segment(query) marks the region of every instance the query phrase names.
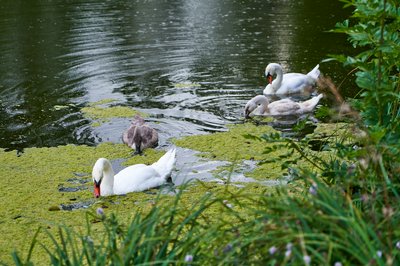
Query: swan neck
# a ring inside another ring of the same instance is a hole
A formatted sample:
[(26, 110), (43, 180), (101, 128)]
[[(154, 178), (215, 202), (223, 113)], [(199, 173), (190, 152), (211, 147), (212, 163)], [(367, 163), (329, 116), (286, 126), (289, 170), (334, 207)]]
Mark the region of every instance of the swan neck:
[(103, 176), (100, 187), (100, 191), (102, 196), (111, 195), (113, 194), (114, 178), (114, 171), (113, 171), (111, 163), (107, 160), (105, 160), (103, 166)]
[(283, 77), (283, 72), (281, 67), (277, 67), (275, 70), (276, 75), (276, 79), (271, 83), (273, 84), (271, 84), (275, 92), (276, 91), (280, 88), (280, 87), (282, 83)]
[(257, 96), (255, 100), (256, 104), (260, 106), (261, 110), (260, 109), (261, 114), (266, 113), (270, 112), (269, 111), (269, 107), (268, 109), (269, 102), (267, 98), (265, 96), (261, 95), (259, 96)]

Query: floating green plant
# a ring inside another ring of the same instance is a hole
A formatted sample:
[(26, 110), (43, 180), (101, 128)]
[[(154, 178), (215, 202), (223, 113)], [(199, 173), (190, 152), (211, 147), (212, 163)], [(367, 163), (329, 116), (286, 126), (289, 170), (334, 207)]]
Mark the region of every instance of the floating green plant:
[(103, 123), (107, 122), (113, 118), (131, 118), (137, 114), (143, 117), (147, 117), (147, 114), (126, 106), (108, 106), (107, 104), (117, 101), (113, 99), (105, 99), (94, 103), (91, 103), (87, 106), (82, 108), (81, 110), (84, 116), (94, 121), (92, 124), (93, 127), (99, 126)]
[[(227, 126), (230, 129), (226, 132), (219, 132), (211, 134), (190, 136), (180, 139), (175, 139), (174, 142), (176, 145), (203, 152), (201, 156), (216, 160), (228, 161), (239, 165), (243, 160), (262, 161), (271, 158), (278, 158), (282, 155), (288, 153), (289, 149), (278, 150), (267, 155), (264, 152), (267, 147), (273, 145), (265, 142), (261, 142), (259, 139), (245, 137), (248, 135), (259, 137), (265, 134), (278, 133), (272, 127), (265, 125), (256, 125), (252, 123), (246, 123)], [(270, 162), (257, 165), (255, 170), (245, 173), (246, 176), (258, 179), (258, 180), (275, 179), (283, 175), (287, 171), (281, 169), (281, 162), (270, 160)]]
[[(45, 228), (51, 232), (55, 232), (59, 226), (63, 224), (78, 231), (84, 230), (86, 223), (86, 212), (101, 207), (108, 213), (116, 213), (121, 223), (128, 221), (137, 212), (148, 212), (153, 206), (156, 199), (160, 197), (158, 189), (135, 193), (130, 193), (125, 196), (116, 196), (94, 199), (92, 192), (91, 170), (95, 161), (100, 157), (121, 161), (123, 166), (139, 163), (151, 164), (163, 155), (163, 151), (146, 149), (143, 156), (131, 156), (131, 149), (122, 144), (103, 143), (95, 147), (71, 145), (47, 148), (27, 148), (20, 156), (15, 152), (6, 152), (0, 149), (0, 160), (2, 164), (0, 171), (1, 204), (0, 211), (0, 232), (1, 236), (0, 241), (0, 262), (11, 264), (11, 251), (16, 250), (25, 256), (36, 230), (39, 227)], [(234, 186), (193, 182), (190, 186), (184, 188), (181, 204), (182, 208), (189, 209), (194, 200), (210, 192), (223, 193), (228, 189), (233, 192), (242, 190)], [(49, 264), (42, 248), (36, 247), (33, 256), (33, 261), (39, 264)], [(244, 186), (248, 193), (260, 193), (267, 188), (253, 184), (248, 184)], [(174, 191), (181, 188), (174, 188), (172, 192), (161, 196), (166, 207), (174, 200)], [(52, 241), (42, 232), (37, 239), (40, 243), (48, 244)], [(211, 216), (219, 217), (220, 212), (215, 208), (211, 208), (206, 212)], [(81, 207), (76, 210), (74, 206)], [(73, 188), (69, 190), (64, 188)]]
[[(15, 152), (6, 152), (0, 149), (0, 160), (2, 164), (0, 171), (1, 205), (0, 214), (0, 252), (1, 256), (0, 260), (9, 263), (11, 259), (10, 255), (13, 249), (26, 250), (35, 231), (39, 226), (50, 229), (56, 225), (63, 224), (80, 227), (85, 225), (85, 209), (100, 206), (109, 207), (113, 212), (122, 213), (128, 217), (135, 211), (148, 208), (149, 204), (156, 196), (158, 190), (152, 193), (132, 193), (125, 197), (113, 197), (95, 200), (92, 194), (91, 170), (94, 163), (99, 157), (105, 157), (112, 160), (117, 159), (126, 159), (131, 157), (131, 151), (126, 145), (107, 143), (103, 143), (95, 147), (70, 145), (50, 148), (27, 148), (20, 156)], [(159, 152), (149, 156), (136, 156), (138, 162), (146, 163), (150, 160), (156, 160), (163, 154)], [(62, 211), (63, 207), (67, 207), (79, 203), (85, 208), (73, 211)], [(73, 189), (69, 192), (60, 188), (69, 188), (69, 187), (81, 189)], [(127, 212), (127, 208), (132, 210)]]

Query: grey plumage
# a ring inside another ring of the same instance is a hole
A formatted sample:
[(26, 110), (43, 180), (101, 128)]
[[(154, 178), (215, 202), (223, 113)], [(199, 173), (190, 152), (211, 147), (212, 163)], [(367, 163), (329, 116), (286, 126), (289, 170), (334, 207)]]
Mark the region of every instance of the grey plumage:
[(158, 134), (156, 130), (145, 124), (144, 119), (138, 115), (136, 115), (132, 121), (130, 126), (123, 134), (123, 142), (135, 150), (135, 154), (140, 154), (143, 149), (156, 147), (158, 144)]

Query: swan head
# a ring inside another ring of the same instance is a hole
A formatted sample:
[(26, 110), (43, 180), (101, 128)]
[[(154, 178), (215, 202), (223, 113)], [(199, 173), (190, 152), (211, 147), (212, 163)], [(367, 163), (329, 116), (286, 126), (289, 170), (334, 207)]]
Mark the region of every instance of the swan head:
[(96, 162), (93, 168), (92, 173), (92, 177), (94, 184), (94, 195), (96, 198), (100, 197), (101, 193), (101, 185), (104, 179), (105, 173), (105, 172), (110, 171), (111, 166), (108, 160), (104, 158), (99, 158)]
[(265, 76), (266, 76), (269, 83), (270, 84), (272, 84), (273, 78), (273, 76), (277, 74), (277, 71), (281, 71), (281, 69), (282, 69), (280, 65), (276, 63), (271, 63), (269, 64), (268, 64), (265, 70)]
[(249, 118), (251, 113), (256, 109), (259, 107), (260, 108), (259, 110), (260, 114), (262, 114), (267, 111), (268, 105), (268, 100), (265, 96), (261, 95), (259, 95), (254, 97), (246, 103), (244, 112), (245, 118)]
[(257, 106), (254, 101), (251, 100), (246, 103), (244, 111), (244, 115), (246, 119), (250, 117), (250, 112), (251, 114), (253, 110), (254, 111), (257, 107)]

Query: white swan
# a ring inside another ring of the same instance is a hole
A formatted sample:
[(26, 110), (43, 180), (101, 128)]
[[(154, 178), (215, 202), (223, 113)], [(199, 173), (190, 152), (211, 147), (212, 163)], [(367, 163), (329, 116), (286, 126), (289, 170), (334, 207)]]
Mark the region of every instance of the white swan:
[(170, 175), (175, 163), (175, 148), (170, 150), (157, 161), (151, 165), (138, 164), (127, 167), (114, 176), (114, 172), (110, 161), (104, 158), (99, 158), (94, 165), (92, 172), (92, 176), (94, 184), (94, 195), (97, 199), (100, 196), (104, 196), (125, 194), (131, 192), (137, 192), (146, 190), (164, 184)]
[(136, 115), (132, 121), (130, 126), (123, 134), (122, 138), (124, 143), (130, 147), (135, 150), (135, 154), (140, 154), (144, 148), (155, 147), (158, 145), (158, 134), (156, 130), (146, 125), (144, 119), (138, 115)]
[(323, 96), (323, 94), (318, 95), (306, 101), (302, 102), (295, 102), (287, 98), (270, 103), (267, 97), (263, 95), (259, 95), (254, 97), (245, 105), (245, 109), (244, 113), (246, 118), (249, 118), (250, 114), (257, 115), (273, 116), (286, 115), (300, 115), (305, 113), (312, 112), (320, 100)]
[[(282, 68), (279, 64), (273, 63), (269, 63), (265, 70), (265, 74), (267, 78), (269, 83), (266, 87), (263, 92), (264, 95), (283, 94), (304, 93), (311, 92), (320, 74), (319, 65), (318, 65), (307, 74), (293, 73), (289, 73), (283, 74)], [(273, 81), (273, 75), (276, 75), (276, 77)]]

